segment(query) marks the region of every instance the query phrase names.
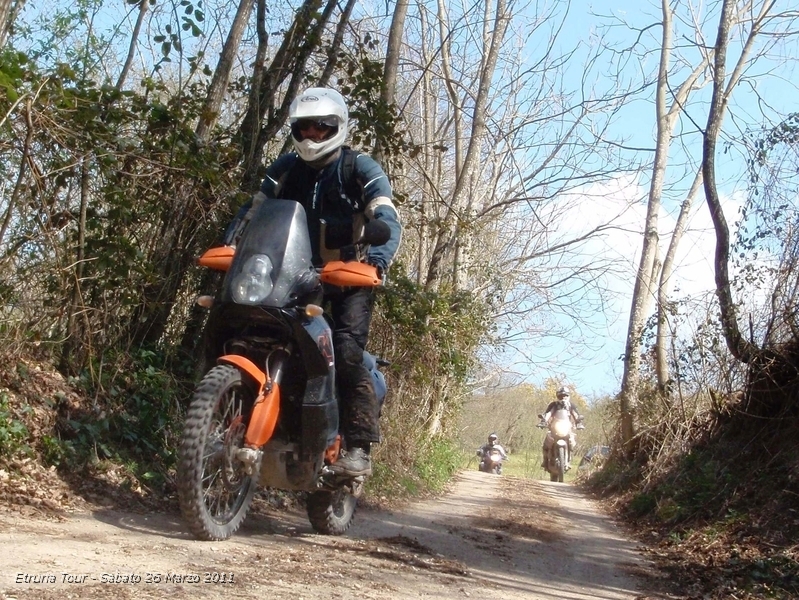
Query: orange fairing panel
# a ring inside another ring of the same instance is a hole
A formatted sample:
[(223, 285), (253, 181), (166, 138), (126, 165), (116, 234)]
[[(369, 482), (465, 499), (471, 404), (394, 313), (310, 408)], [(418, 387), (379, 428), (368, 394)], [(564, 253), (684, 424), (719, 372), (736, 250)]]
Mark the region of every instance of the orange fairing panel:
[(252, 377), (259, 385), (259, 390), (264, 387), (266, 380), (266, 374), (250, 360), (242, 356), (232, 354), (222, 356), (217, 359), (217, 363), (222, 363), (234, 365)]
[(349, 286), (370, 287), (381, 285), (382, 281), (378, 274), (376, 267), (368, 264), (354, 261), (350, 262), (336, 261), (331, 261), (325, 265), (321, 274), (321, 280), (325, 283), (345, 287)]
[(271, 437), (274, 431), (279, 414), (280, 400), (280, 391), (279, 386), (275, 382), (268, 391), (265, 391), (256, 399), (247, 429), (245, 435), (245, 446), (257, 449), (264, 445)]
[(228, 245), (207, 250), (197, 261), (198, 265), (221, 271), (227, 271), (231, 264), (236, 249)]

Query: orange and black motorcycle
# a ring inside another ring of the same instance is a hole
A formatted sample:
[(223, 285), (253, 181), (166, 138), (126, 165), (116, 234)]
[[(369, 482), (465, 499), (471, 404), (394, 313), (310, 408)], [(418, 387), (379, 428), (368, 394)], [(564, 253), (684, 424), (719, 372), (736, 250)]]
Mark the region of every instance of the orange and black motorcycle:
[[(244, 231), (235, 248), (228, 246), (209, 249), (199, 260), (199, 265), (227, 272), (216, 297), (201, 297), (198, 302), (211, 307), (206, 332), (206, 360), (213, 365), (196, 387), (187, 414), (179, 452), (177, 479), (181, 512), (193, 535), (202, 540), (221, 540), (230, 537), (244, 521), (258, 484), (278, 489), (307, 491), (307, 515), (316, 532), (342, 535), (350, 525), (365, 478), (338, 475), (329, 469), (346, 443), (339, 432), (339, 410), (335, 380), (335, 364), (331, 326), (322, 308), (323, 284), (343, 286), (377, 286), (382, 283), (375, 267), (359, 261), (368, 245), (386, 244), (390, 233), (385, 223), (369, 221), (359, 242), (341, 251), (346, 260), (329, 262), (323, 269), (314, 267), (304, 207), (292, 200), (264, 200)], [(365, 352), (364, 360), (374, 377), (375, 389), (381, 404), (386, 392), (385, 381), (377, 366), (383, 362)]]

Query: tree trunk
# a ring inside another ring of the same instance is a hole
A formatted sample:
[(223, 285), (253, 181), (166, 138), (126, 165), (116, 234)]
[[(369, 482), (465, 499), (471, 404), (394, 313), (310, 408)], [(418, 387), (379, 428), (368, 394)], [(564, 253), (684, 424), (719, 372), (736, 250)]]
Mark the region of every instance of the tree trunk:
[(88, 157), (84, 157), (81, 164), (80, 195), (80, 207), (73, 287), (67, 322), (66, 340), (61, 349), (61, 355), (58, 369), (63, 373), (77, 374), (84, 365), (88, 353), (91, 346), (90, 340), (85, 340), (84, 336), (89, 334), (88, 323), (82, 332), (78, 324), (78, 315), (82, 313), (85, 319), (85, 309), (82, 309), (82, 285), (84, 269), (86, 222), (90, 191), (89, 186), (90, 177), (88, 165)]
[(18, 16), (25, 4), (25, 0), (0, 0), (0, 48), (5, 47), (10, 33), (17, 16)]
[(669, 285), (674, 266), (674, 260), (678, 246), (686, 229), (693, 202), (702, 184), (702, 175), (700, 170), (696, 175), (689, 191), (681, 207), (662, 266), (657, 293), (657, 307), (658, 313), (656, 329), (655, 358), (655, 367), (659, 391), (664, 398), (669, 398), (671, 382), (670, 370), (668, 362), (668, 343), (671, 336), (668, 325), (669, 301)]
[(721, 126), (725, 101), (724, 93), (726, 72), (726, 61), (730, 28), (735, 0), (724, 0), (715, 45), (715, 55), (713, 77), (713, 90), (706, 128), (703, 139), (703, 158), (702, 167), (705, 195), (716, 235), (716, 246), (714, 258), (716, 293), (719, 302), (722, 328), (727, 346), (734, 357), (744, 363), (750, 362), (756, 354), (756, 347), (750, 342), (744, 339), (738, 327), (736, 310), (731, 291), (728, 270), (730, 237), (728, 227), (719, 199), (715, 177), (715, 149)]
[(139, 12), (136, 23), (133, 30), (126, 60), (120, 72), (115, 88), (117, 91), (121, 91), (128, 74), (132, 65), (140, 33), (146, 13), (149, 7), (149, 0), (142, 0), (139, 4)]
[(327, 62), (318, 82), (321, 87), (329, 86), (329, 82), (338, 64), (338, 55), (344, 39), (344, 34), (347, 27), (353, 10), (357, 0), (349, 0), (343, 10), (332, 41), (327, 54)]
[(12, 221), (16, 207), (25, 188), (24, 182), (30, 159), (34, 129), (31, 113), (33, 109), (33, 100), (27, 99), (25, 114), (26, 118), (26, 133), (17, 175), (16, 181), (6, 209), (6, 213), (3, 218), (0, 228), (0, 245), (5, 239), (9, 226)]
[(624, 356), (624, 367), (620, 395), (621, 428), (622, 442), (628, 457), (632, 458), (636, 428), (637, 399), (640, 382), (640, 347), (646, 315), (655, 292), (653, 274), (658, 243), (658, 224), (662, 190), (668, 156), (671, 129), (670, 116), (666, 106), (668, 87), (668, 75), (672, 41), (672, 12), (667, 0), (662, 0), (662, 41), (656, 95), (657, 135), (652, 179), (649, 192), (641, 257), (634, 285)]
[[(655, 348), (656, 358), (656, 371), (659, 389), (662, 394), (667, 394), (670, 378), (667, 355), (670, 336), (666, 330), (668, 303), (669, 281), (673, 268), (673, 260), (680, 240), (684, 232), (693, 202), (694, 197), (703, 183), (703, 171), (701, 167), (682, 206), (668, 249), (658, 290), (658, 311), (656, 344)], [(761, 29), (770, 5), (765, 3), (749, 32), (735, 67), (725, 88), (718, 109), (719, 124), (723, 119), (729, 98), (740, 80), (746, 66), (749, 61), (754, 42)], [(739, 10), (733, 21), (739, 23), (746, 20), (746, 10), (752, 6), (748, 3)], [(687, 95), (682, 95), (682, 88), (677, 94), (677, 105), (682, 106), (687, 99)], [(711, 50), (701, 65), (702, 69), (715, 54), (715, 50)], [(695, 69), (694, 75), (698, 74)]]
[[(384, 75), (381, 90), (381, 98), (384, 106), (393, 106), (395, 97), (399, 62), (405, 22), (409, 5), (409, 0), (397, 0), (393, 15), (388, 38), (384, 68)], [(375, 145), (373, 156), (377, 161), (383, 163), (382, 141), (378, 138)]]
[[(268, 140), (276, 135), (286, 121), (290, 104), (303, 83), (307, 62), (311, 54), (321, 44), (322, 34), (336, 5), (336, 0), (327, 0), (327, 4), (320, 15), (319, 10), (323, 0), (306, 0), (297, 12), (295, 19), (270, 65), (260, 77), (260, 84), (251, 96), (248, 108), (239, 130), (239, 138), (243, 161), (242, 189), (253, 192), (259, 188), (262, 177), (261, 172), (264, 146)], [(276, 97), (278, 90), (288, 78), (288, 83), (285, 95), (278, 105)], [(262, 41), (259, 37), (259, 53)]]
[[(505, 0), (499, 0), (494, 15), (485, 14), (484, 48), (488, 48), (484, 53), (472, 115), (472, 125), (464, 155), (462, 129), (462, 112), (457, 92), (452, 84), (453, 80), (448, 67), (450, 58), (445, 45), (442, 49), (442, 60), (448, 85), (449, 94), (455, 110), (455, 174), (456, 180), (451, 202), (439, 230), (436, 243), (431, 256), (425, 286), (428, 290), (437, 288), (443, 276), (446, 259), (451, 256), (456, 246), (458, 231), (460, 226), (459, 219), (471, 213), (471, 201), (468, 187), (474, 171), (479, 165), (481, 147), (487, 129), (485, 117), (491, 83), (493, 78), (500, 50), (510, 18)], [(441, 38), (446, 40), (446, 34), (443, 29), (444, 8), (440, 7)], [(486, 4), (486, 12), (490, 8)]]
[(198, 139), (204, 141), (217, 119), (226, 92), (230, 74), (235, 59), (245, 30), (247, 25), (253, 4), (252, 0), (240, 0), (239, 6), (225, 42), (211, 82), (195, 133)]

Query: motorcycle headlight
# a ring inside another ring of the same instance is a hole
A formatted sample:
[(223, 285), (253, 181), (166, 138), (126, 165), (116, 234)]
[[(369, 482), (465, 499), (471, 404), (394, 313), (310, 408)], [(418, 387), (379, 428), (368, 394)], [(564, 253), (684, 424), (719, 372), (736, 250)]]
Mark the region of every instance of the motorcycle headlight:
[(273, 286), (271, 276), (273, 268), (272, 262), (268, 256), (259, 254), (248, 258), (240, 273), (234, 278), (231, 289), (231, 293), (235, 302), (242, 304), (257, 304), (263, 300), (271, 293)]
[(565, 420), (556, 420), (553, 425), (553, 430), (556, 436), (561, 437), (565, 437), (569, 436), (571, 429), (571, 425), (569, 421)]

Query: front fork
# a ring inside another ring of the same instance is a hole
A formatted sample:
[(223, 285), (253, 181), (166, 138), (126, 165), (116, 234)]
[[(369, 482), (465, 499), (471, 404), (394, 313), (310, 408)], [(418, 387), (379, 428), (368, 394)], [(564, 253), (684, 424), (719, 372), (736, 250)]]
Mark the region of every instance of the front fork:
[(219, 358), (218, 362), (234, 365), (248, 375), (259, 385), (258, 394), (254, 403), (252, 413), (245, 433), (244, 446), (236, 452), (236, 457), (245, 464), (246, 470), (250, 475), (257, 470), (257, 465), (262, 455), (261, 447), (270, 439), (274, 432), (278, 420), (280, 405), (280, 383), (282, 379), (284, 366), (289, 354), (288, 350), (280, 349), (273, 353), (267, 361), (268, 372), (265, 372), (248, 359), (239, 355), (226, 355)]

